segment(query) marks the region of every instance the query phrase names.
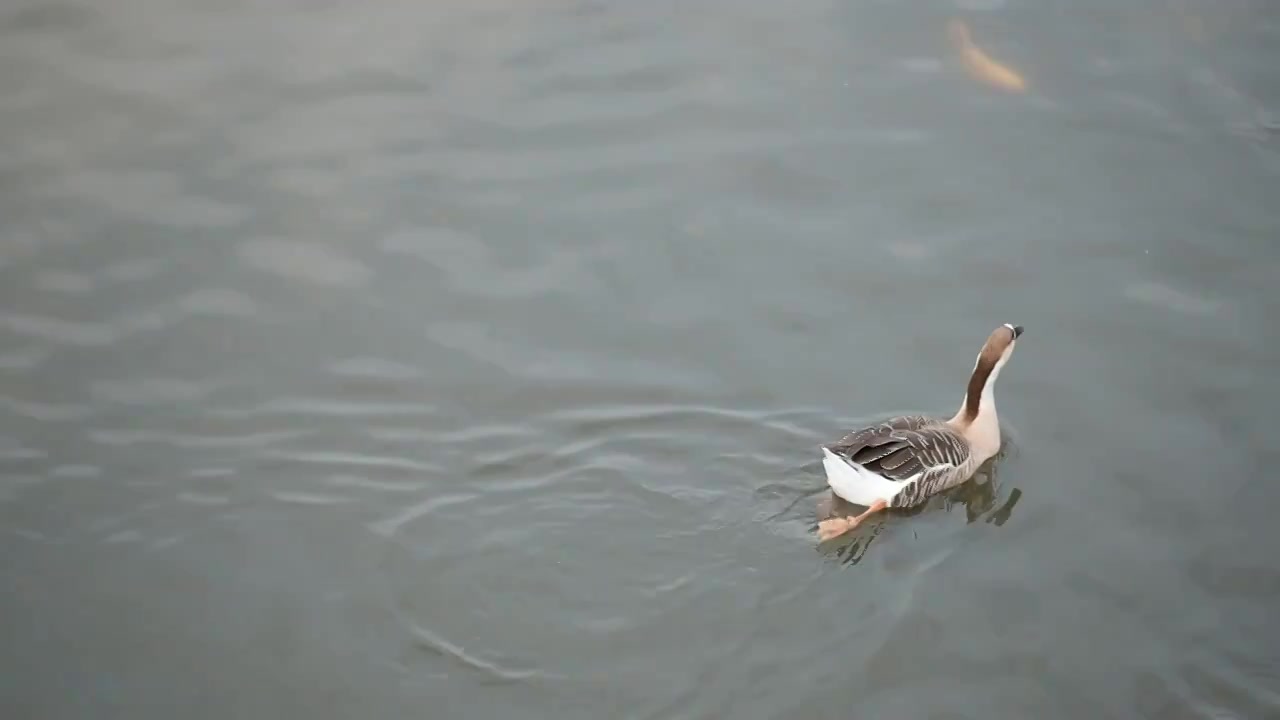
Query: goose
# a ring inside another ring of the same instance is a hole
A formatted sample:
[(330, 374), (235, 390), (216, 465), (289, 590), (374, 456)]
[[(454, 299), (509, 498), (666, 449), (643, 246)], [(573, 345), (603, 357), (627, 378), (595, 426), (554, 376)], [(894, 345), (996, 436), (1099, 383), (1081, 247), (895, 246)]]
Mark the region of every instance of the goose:
[(818, 536), (822, 542), (854, 529), (869, 516), (888, 508), (915, 507), (934, 495), (967, 481), (982, 464), (1000, 451), (1001, 438), (994, 398), (994, 387), (1001, 370), (1011, 356), (1024, 327), (1006, 323), (990, 333), (975, 362), (962, 405), (953, 417), (945, 420), (921, 415), (901, 415), (851, 431), (839, 441), (821, 446), (826, 477), (834, 494), (868, 510), (858, 515), (825, 519), (819, 523)]

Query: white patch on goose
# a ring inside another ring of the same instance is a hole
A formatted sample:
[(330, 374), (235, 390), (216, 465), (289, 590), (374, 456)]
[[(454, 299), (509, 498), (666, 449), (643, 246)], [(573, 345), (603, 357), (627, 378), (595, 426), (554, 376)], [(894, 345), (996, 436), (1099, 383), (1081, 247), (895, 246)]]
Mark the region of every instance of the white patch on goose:
[(829, 485), (835, 494), (852, 503), (867, 506), (879, 499), (890, 499), (899, 492), (903, 487), (919, 478), (919, 474), (901, 482), (892, 481), (838, 456), (824, 446), (823, 451), (823, 463)]

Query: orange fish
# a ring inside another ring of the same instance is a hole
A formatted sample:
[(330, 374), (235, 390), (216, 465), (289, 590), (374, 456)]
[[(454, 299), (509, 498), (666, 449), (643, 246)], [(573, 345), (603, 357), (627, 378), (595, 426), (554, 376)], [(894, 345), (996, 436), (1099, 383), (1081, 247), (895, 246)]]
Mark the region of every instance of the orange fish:
[(978, 80), (1006, 91), (1015, 92), (1024, 92), (1027, 86), (1026, 80), (1014, 70), (994, 60), (972, 42), (967, 26), (961, 20), (953, 19), (948, 23), (948, 36), (957, 49), (967, 71)]

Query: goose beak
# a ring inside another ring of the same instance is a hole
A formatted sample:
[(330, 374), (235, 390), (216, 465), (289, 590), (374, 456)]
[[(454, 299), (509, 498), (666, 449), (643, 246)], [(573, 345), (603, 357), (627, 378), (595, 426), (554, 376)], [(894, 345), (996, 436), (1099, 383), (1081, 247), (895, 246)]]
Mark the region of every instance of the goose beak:
[(1016, 340), (1023, 334), (1024, 330), (1023, 326), (1017, 326), (1010, 324), (1005, 324), (1005, 328), (1006, 327), (1010, 329), (1013, 335), (1014, 340)]

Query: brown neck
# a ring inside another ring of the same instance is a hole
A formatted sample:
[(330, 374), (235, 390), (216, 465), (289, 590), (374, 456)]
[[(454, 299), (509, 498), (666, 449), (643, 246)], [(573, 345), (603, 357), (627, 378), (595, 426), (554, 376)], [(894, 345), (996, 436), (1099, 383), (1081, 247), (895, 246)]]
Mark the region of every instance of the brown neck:
[(962, 410), (960, 419), (966, 425), (973, 422), (978, 416), (982, 394), (995, 363), (982, 356), (976, 365), (967, 387), (964, 406)]

